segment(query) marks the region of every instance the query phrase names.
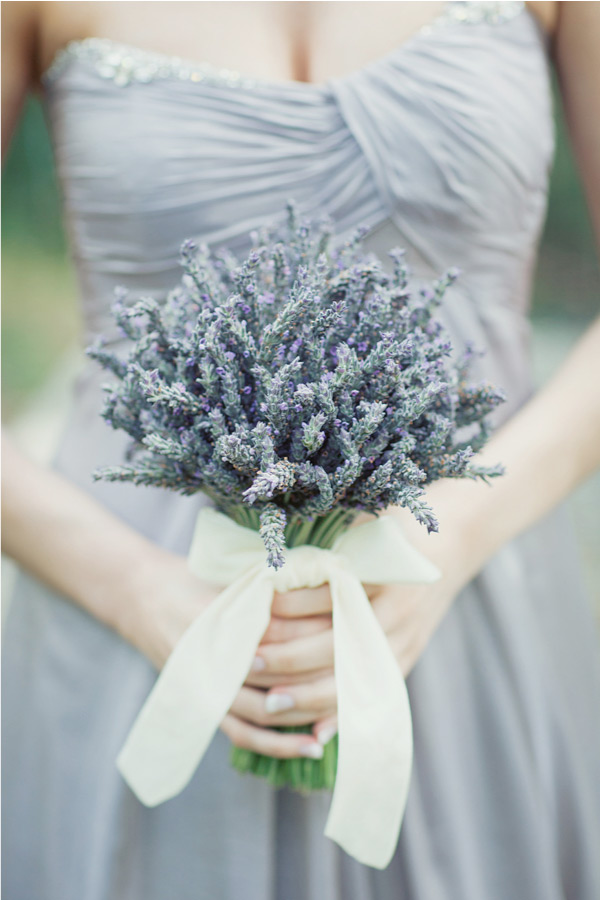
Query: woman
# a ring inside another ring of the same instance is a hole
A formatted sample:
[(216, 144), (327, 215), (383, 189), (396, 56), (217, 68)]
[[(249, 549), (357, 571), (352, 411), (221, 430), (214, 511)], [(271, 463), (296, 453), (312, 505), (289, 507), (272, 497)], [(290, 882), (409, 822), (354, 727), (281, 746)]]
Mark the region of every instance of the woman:
[[(488, 350), (479, 369), (509, 394), (498, 429), (483, 455), (508, 470), (492, 489), (474, 483), (438, 482), (429, 493), (441, 521), (439, 536), (426, 537), (408, 521), (412, 541), (444, 572), (437, 585), (372, 590), (371, 602), (407, 680), (414, 720), (415, 764), (397, 854), (383, 872), (362, 866), (322, 836), (330, 798), (320, 794), (305, 798), (230, 769), (229, 742), (280, 757), (317, 756), (337, 725), (328, 586), (278, 595), (256, 662), (191, 783), (178, 797), (152, 810), (140, 805), (116, 772), (115, 757), (157, 674), (186, 627), (217, 593), (189, 573), (184, 559), (201, 499), (91, 480), (92, 469), (120, 461), (125, 441), (100, 419), (103, 375), (90, 363), (76, 382), (73, 411), (50, 469), (37, 468), (7, 442), (4, 448), (4, 550), (23, 567), (7, 625), (4, 656), (5, 896), (7, 900), (194, 897), (215, 900), (423, 898), (430, 900), (595, 899), (600, 891), (600, 657), (592, 615), (582, 594), (569, 532), (558, 505), (600, 462), (600, 399), (597, 391), (600, 326), (591, 327), (550, 385), (532, 397), (526, 315), (553, 150), (548, 58), (558, 66), (567, 115), (596, 232), (600, 242), (599, 13), (598, 3), (311, 3), (109, 3), (8, 3), (3, 10), (3, 139), (7, 143), (28, 88), (43, 90), (82, 295), (86, 340), (110, 329), (109, 306), (116, 283), (160, 298), (178, 279), (178, 245), (188, 236), (244, 253), (249, 229), (278, 215), (290, 195), (308, 215), (327, 209), (342, 236), (364, 222), (374, 250), (404, 245), (416, 276), (430, 278), (452, 264), (464, 272), (443, 314), (458, 346), (469, 338)], [(282, 735), (268, 725), (314, 723), (312, 735)]]

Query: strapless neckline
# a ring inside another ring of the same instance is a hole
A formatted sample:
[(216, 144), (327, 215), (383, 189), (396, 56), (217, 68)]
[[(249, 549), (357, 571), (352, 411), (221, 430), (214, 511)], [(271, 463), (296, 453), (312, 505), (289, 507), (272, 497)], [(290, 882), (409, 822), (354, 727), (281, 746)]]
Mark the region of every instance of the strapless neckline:
[(41, 84), (47, 88), (67, 69), (73, 60), (80, 59), (93, 63), (99, 75), (124, 86), (132, 82), (148, 82), (160, 77), (250, 89), (257, 88), (295, 92), (311, 92), (317, 95), (327, 91), (331, 85), (346, 81), (378, 66), (392, 61), (429, 35), (453, 26), (468, 25), (499, 25), (521, 14), (526, 14), (534, 23), (543, 41), (547, 40), (546, 33), (524, 0), (448, 0), (439, 14), (412, 33), (394, 49), (351, 73), (330, 78), (323, 82), (307, 82), (290, 79), (276, 80), (247, 75), (239, 71), (221, 67), (206, 61), (196, 61), (105, 37), (91, 36), (72, 40), (58, 50), (41, 76)]

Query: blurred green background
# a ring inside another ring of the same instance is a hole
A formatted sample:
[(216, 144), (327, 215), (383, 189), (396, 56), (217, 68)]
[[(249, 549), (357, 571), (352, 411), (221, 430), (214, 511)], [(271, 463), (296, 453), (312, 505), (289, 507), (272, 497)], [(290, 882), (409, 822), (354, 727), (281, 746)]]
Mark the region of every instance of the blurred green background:
[[(51, 429), (56, 416), (51, 407), (61, 408), (56, 392), (68, 393), (67, 360), (73, 357), (78, 338), (79, 325), (75, 284), (61, 218), (61, 206), (43, 109), (38, 99), (30, 97), (4, 167), (2, 199), (2, 385), (3, 419), (15, 429), (29, 416), (37, 441), (42, 421)], [(551, 184), (548, 214), (539, 256), (533, 305), (535, 365), (539, 384), (546, 380), (597, 312), (600, 284), (597, 252), (585, 202), (569, 145), (559, 97), (555, 87), (557, 148)], [(578, 490), (571, 503), (588, 581), (600, 616), (600, 563), (598, 547), (600, 496), (600, 478), (594, 478)]]

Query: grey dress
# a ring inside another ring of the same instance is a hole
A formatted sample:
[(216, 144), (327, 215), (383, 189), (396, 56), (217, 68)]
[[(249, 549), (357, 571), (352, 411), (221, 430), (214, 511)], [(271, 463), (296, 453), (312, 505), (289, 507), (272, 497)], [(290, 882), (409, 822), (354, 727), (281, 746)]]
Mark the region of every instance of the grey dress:
[[(189, 786), (177, 797), (152, 810), (140, 805), (115, 768), (116, 755), (157, 674), (146, 658), (77, 606), (21, 572), (7, 622), (4, 655), (4, 900), (567, 900), (597, 900), (600, 895), (600, 654), (592, 611), (582, 589), (570, 533), (561, 509), (501, 550), (456, 600), (407, 680), (414, 719), (415, 759), (407, 807), (395, 858), (383, 872), (360, 865), (322, 835), (330, 800), (326, 793), (304, 798), (230, 769), (228, 738), (219, 731)], [(279, 215), (290, 196), (306, 214), (330, 213), (341, 236), (366, 223), (374, 249), (405, 246), (416, 277), (430, 278), (452, 264), (463, 269), (444, 314), (458, 346), (469, 338), (488, 350), (480, 370), (509, 393), (500, 420), (513, 414), (531, 394), (528, 306), (553, 154), (553, 122), (546, 40), (535, 19), (522, 3), (457, 3), (393, 52), (352, 74), (320, 85), (265, 82), (97, 39), (78, 40), (61, 53), (45, 76), (45, 101), (80, 288), (86, 343), (99, 332), (112, 334), (109, 309), (115, 284), (161, 298), (179, 279), (178, 248), (186, 236), (245, 252), (247, 231)], [(75, 383), (71, 414), (52, 466), (154, 542), (185, 555), (201, 498), (91, 480), (94, 467), (120, 461), (126, 440), (100, 419), (104, 374), (90, 361)]]

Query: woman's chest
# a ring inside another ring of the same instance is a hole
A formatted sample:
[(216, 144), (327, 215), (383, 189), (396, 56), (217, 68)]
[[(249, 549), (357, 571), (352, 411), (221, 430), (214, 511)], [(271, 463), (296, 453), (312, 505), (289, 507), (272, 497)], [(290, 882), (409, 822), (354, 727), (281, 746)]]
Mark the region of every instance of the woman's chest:
[(166, 2), (99, 2), (42, 4), (40, 13), (39, 40), (41, 67), (47, 68), (58, 51), (70, 41), (90, 36), (105, 37), (119, 43), (130, 43), (171, 56), (205, 60), (220, 68), (237, 69), (255, 77), (278, 81), (295, 80), (321, 84), (333, 77), (342, 77), (391, 51), (441, 14), (447, 4), (443, 2), (384, 2), (380, 0), (329, 2), (210, 2), (194, 3)]
[(279, 214), (291, 197), (310, 215), (328, 213), (342, 232), (361, 223), (372, 227), (390, 217), (409, 246), (434, 245), (441, 259), (463, 259), (467, 247), (477, 265), (501, 268), (509, 258), (527, 256), (543, 219), (553, 144), (552, 106), (547, 58), (539, 30), (522, 3), (495, 4), (497, 18), (450, 22), (414, 37), (380, 60), (324, 85), (272, 82), (103, 40), (77, 41), (46, 74), (46, 98), (63, 194), (81, 255), (89, 260), (142, 259), (146, 266), (174, 264), (180, 242), (191, 235), (211, 243), (233, 244), (251, 229)]

